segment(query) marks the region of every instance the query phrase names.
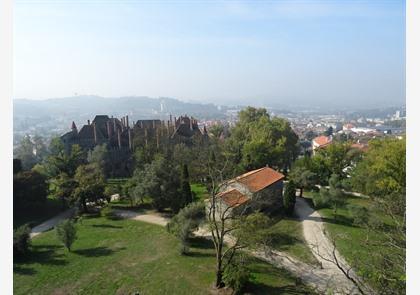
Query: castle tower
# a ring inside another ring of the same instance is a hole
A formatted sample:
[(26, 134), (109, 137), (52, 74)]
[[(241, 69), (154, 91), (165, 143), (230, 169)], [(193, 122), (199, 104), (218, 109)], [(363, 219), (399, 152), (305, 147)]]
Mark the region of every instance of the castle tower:
[(77, 128), (75, 123), (73, 120), (71, 127), (72, 132), (75, 134), (77, 134)]

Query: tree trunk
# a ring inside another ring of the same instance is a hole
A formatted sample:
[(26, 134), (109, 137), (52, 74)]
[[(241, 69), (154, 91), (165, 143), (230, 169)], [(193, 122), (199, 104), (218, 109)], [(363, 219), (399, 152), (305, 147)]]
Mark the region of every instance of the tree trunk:
[(303, 197), (303, 187), (301, 187), (300, 190), (300, 197)]
[(82, 198), (82, 203), (84, 212), (88, 212), (86, 201), (86, 198)]

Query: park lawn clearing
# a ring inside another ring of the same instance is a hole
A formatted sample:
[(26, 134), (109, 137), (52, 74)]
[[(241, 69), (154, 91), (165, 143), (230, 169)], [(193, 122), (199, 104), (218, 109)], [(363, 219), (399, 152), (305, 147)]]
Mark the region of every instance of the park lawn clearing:
[[(68, 252), (58, 241), (54, 230), (42, 234), (32, 240), (32, 253), (25, 259), (14, 261), (14, 294), (131, 294), (137, 291), (141, 294), (210, 294), (212, 284), (214, 280), (215, 259), (213, 246), (211, 241), (196, 237), (191, 244), (191, 253), (187, 256), (181, 256), (178, 251), (179, 244), (177, 239), (160, 226), (132, 220), (112, 219), (94, 216), (86, 216), (77, 224), (78, 238), (72, 247), (72, 252)], [(311, 289), (302, 285), (295, 286), (295, 279), (287, 271), (275, 268), (269, 264), (251, 257), (250, 267), (253, 279), (248, 287), (252, 294), (312, 294)]]
[(284, 218), (272, 225), (272, 229), (275, 234), (275, 238), (274, 242), (273, 249), (284, 252), (297, 259), (308, 264), (315, 265), (318, 263), (311, 250), (305, 241), (303, 234), (303, 230), (301, 221), (291, 218)]

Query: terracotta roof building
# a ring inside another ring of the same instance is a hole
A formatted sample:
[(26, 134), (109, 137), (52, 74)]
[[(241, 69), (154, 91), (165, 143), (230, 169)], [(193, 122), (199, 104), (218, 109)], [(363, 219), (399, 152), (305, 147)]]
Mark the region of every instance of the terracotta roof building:
[(332, 137), (330, 136), (326, 136), (322, 135), (322, 136), (315, 137), (312, 141), (312, 150), (314, 154), (316, 150), (320, 148), (323, 148), (331, 144), (332, 142)]
[(223, 208), (231, 208), (233, 212), (237, 212), (240, 210), (247, 210), (254, 211), (259, 210), (264, 211), (275, 210), (282, 207), (282, 201), (283, 183), (284, 175), (269, 167), (264, 167), (243, 174), (227, 182), (222, 192), (218, 196)]

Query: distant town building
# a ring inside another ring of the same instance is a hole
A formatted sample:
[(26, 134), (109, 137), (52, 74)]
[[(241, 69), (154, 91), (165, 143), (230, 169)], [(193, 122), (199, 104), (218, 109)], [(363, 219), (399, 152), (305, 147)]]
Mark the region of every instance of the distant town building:
[(332, 136), (326, 136), (322, 135), (322, 136), (315, 137), (312, 141), (312, 149), (314, 155), (316, 151), (316, 150), (327, 146), (332, 143)]

